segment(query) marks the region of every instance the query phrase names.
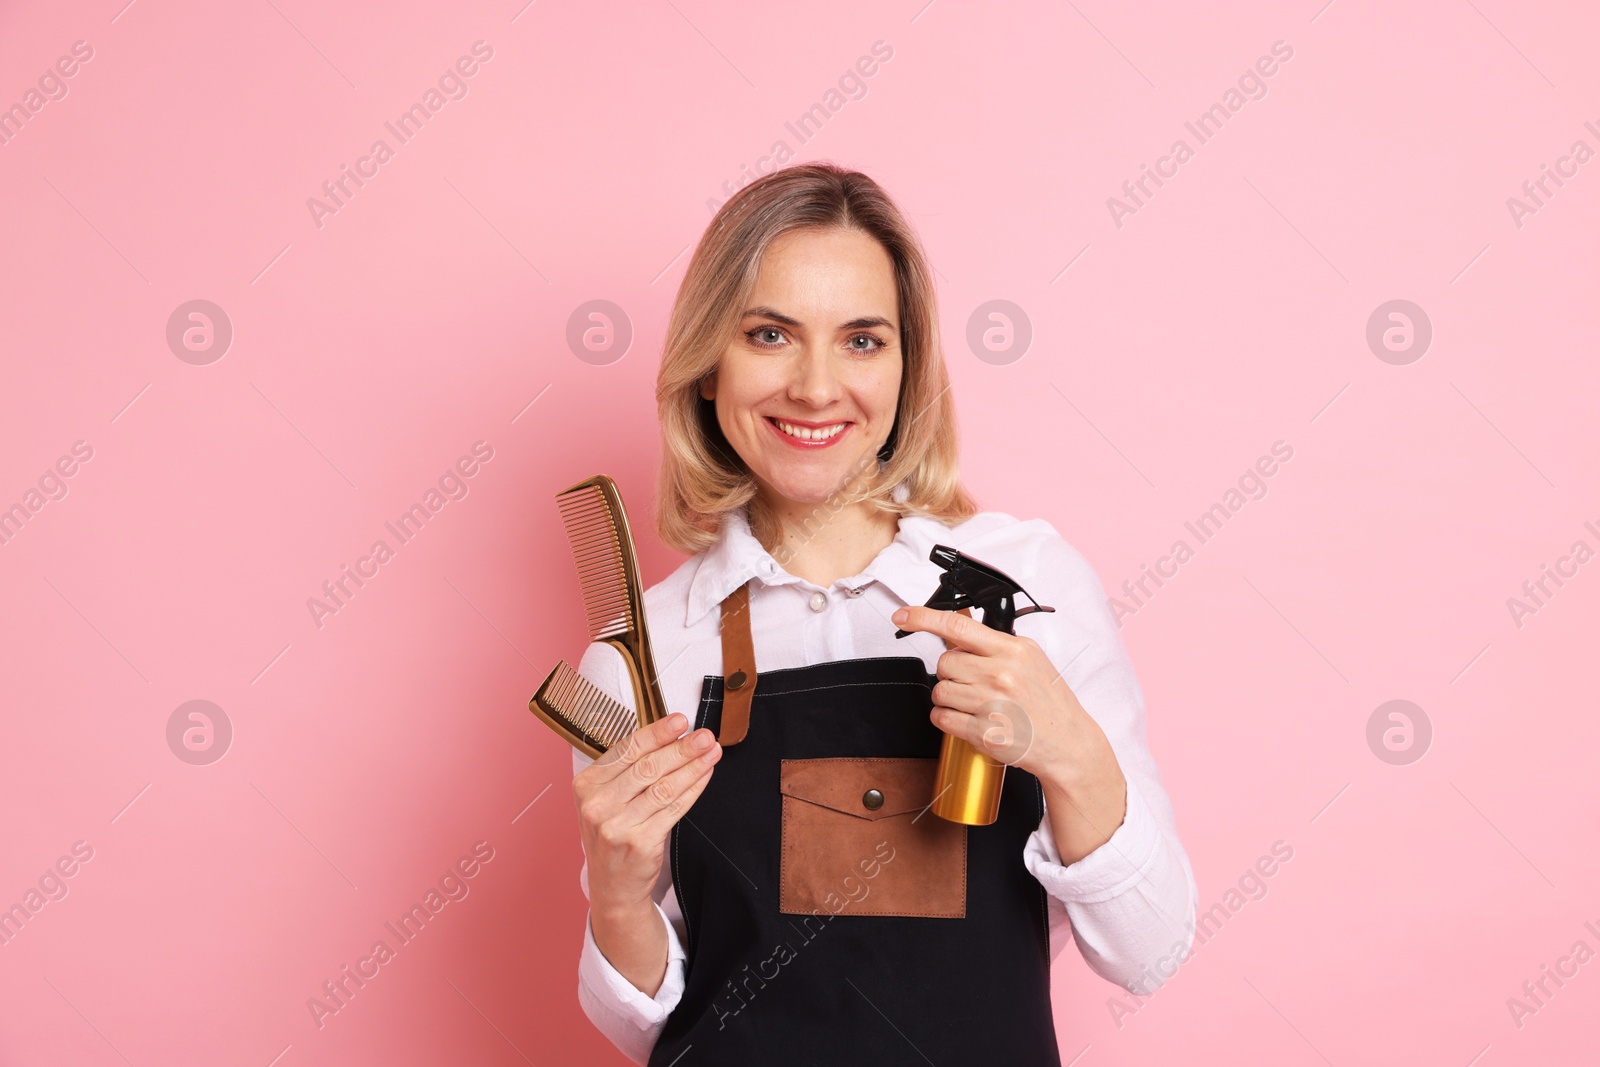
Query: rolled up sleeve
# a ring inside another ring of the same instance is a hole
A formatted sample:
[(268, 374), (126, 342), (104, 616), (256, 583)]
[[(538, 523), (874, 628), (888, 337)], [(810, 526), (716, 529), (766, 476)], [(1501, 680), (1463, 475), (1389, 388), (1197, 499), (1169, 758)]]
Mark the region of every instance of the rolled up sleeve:
[(638, 1063), (645, 1063), (666, 1020), (681, 998), (684, 988), (685, 954), (677, 933), (661, 906), (657, 904), (655, 909), (666, 931), (668, 950), (667, 966), (662, 985), (653, 997), (646, 995), (617, 971), (598, 949), (586, 919), (584, 942), (579, 961), (579, 1000), (587, 1018), (626, 1055)]

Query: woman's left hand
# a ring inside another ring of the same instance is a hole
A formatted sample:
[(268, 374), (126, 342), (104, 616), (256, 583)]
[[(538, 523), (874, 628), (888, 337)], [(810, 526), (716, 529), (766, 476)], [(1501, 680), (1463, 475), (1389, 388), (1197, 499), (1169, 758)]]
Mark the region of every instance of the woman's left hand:
[(929, 632), (943, 639), (949, 649), (939, 658), (930, 719), (938, 729), (968, 742), (992, 758), (1037, 775), (1045, 791), (1053, 833), (1064, 864), (1071, 864), (1104, 844), (1124, 821), (1127, 783), (1104, 731), (1083, 708), (1037, 641), (991, 629), (967, 615), (915, 605), (896, 610), (892, 620), (904, 630)]

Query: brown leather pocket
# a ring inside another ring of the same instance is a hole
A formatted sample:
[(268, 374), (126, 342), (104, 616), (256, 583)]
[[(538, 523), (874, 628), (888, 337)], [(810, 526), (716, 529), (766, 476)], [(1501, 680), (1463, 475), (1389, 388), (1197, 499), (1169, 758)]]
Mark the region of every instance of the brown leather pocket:
[(932, 758), (826, 758), (781, 761), (782, 824), (780, 912), (786, 914), (837, 914), (958, 918), (965, 917), (967, 827), (939, 818), (926, 809), (932, 800), (937, 761)]

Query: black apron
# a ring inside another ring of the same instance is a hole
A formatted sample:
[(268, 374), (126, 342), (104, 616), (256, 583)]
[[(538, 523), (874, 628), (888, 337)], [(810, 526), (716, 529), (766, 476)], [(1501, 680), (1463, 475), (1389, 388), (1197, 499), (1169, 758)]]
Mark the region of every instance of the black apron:
[[(761, 673), (749, 705), (748, 734), (725, 748), (704, 792), (670, 833), (673, 887), (687, 928), (685, 990), (654, 1045), (648, 1067), (839, 1065), (1060, 1064), (1050, 997), (1050, 954), (1046, 893), (1023, 863), (1023, 847), (1045, 813), (1042, 789), (1035, 775), (1009, 767), (995, 824), (959, 828), (926, 811), (943, 735), (929, 720), (934, 682), (921, 657), (909, 656), (835, 661)], [(914, 836), (960, 834), (965, 885), (908, 887), (903, 877), (930, 863), (949, 876), (956, 854), (948, 849), (938, 861), (918, 853)], [(856, 792), (878, 772), (910, 767), (926, 763), (926, 787), (911, 805), (892, 787)], [(694, 725), (722, 735), (725, 679), (706, 676)], [(837, 891), (797, 909), (795, 886), (809, 877), (818, 895), (817, 869), (828, 868), (830, 885), (841, 869), (836, 858), (850, 869)], [(866, 914), (886, 897), (871, 895), (874, 881), (888, 887), (890, 872), (902, 882), (893, 901), (912, 901), (917, 914)], [(827, 856), (835, 841), (853, 841), (849, 856)], [(881, 842), (875, 852), (862, 852), (863, 831)], [(861, 820), (898, 812), (877, 824)]]

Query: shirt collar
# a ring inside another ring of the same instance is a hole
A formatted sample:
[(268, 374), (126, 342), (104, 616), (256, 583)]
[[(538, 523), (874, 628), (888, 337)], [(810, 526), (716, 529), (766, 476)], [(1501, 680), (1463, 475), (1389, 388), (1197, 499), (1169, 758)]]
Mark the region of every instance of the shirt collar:
[[(783, 568), (749, 531), (747, 510), (742, 507), (727, 513), (721, 525), (717, 542), (705, 551), (689, 587), (685, 625), (693, 626), (738, 587), (753, 578), (774, 586), (802, 582)], [(943, 571), (928, 558), (933, 546), (949, 534), (949, 528), (930, 518), (901, 514), (897, 536), (857, 575), (841, 579), (838, 584), (855, 589), (877, 580), (905, 604), (922, 604), (937, 586)]]

